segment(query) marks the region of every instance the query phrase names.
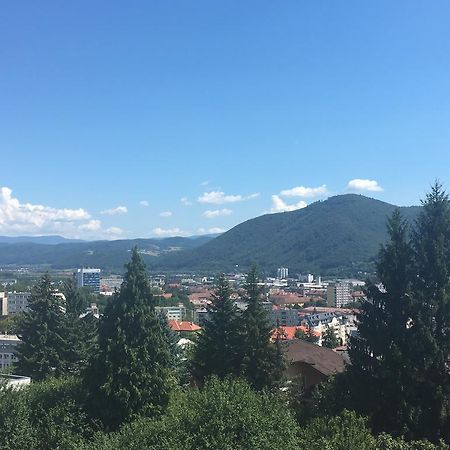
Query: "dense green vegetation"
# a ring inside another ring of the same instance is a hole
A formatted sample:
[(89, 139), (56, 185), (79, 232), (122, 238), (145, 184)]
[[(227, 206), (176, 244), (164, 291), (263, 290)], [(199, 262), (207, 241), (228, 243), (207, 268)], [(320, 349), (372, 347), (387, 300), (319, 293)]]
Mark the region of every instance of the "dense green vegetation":
[(339, 376), (318, 395), (314, 414), (335, 414), (345, 406), (369, 417), (371, 427), (377, 432), (382, 431), (411, 439), (426, 438), (434, 442), (440, 439), (450, 442), (450, 374), (448, 364), (450, 349), (450, 199), (440, 185), (436, 184), (424, 202), (422, 211), (411, 233), (407, 224), (398, 211), (394, 212), (388, 224), (390, 240), (381, 250), (378, 263), (378, 277), (382, 284), (368, 286), (368, 301), (362, 304), (357, 337), (351, 339), (349, 353), (352, 363), (344, 374)]

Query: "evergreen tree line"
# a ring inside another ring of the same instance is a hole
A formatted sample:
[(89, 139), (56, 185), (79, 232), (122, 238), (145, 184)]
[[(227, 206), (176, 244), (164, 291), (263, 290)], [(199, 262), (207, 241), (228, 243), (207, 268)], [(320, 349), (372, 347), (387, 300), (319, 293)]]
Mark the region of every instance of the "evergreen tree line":
[(369, 284), (367, 288), (368, 301), (362, 305), (359, 317), (358, 333), (350, 341), (349, 352), (351, 363), (344, 374), (336, 377), (334, 381), (316, 391), (316, 403), (306, 415), (319, 415), (336, 414), (345, 407), (369, 417), (371, 426), (376, 433), (382, 431), (412, 439), (426, 438), (436, 443), (441, 439), (450, 442), (450, 204), (448, 196), (440, 184), (436, 183), (423, 202), (423, 210), (411, 230), (397, 210), (388, 221), (389, 242), (381, 248), (377, 266), (378, 282)]
[(140, 416), (159, 417), (168, 405), (171, 391), (182, 381), (188, 382), (192, 376), (201, 386), (209, 376), (215, 375), (221, 379), (232, 376), (245, 378), (256, 389), (272, 388), (280, 380), (283, 368), (281, 350), (270, 341), (271, 331), (266, 312), (261, 303), (262, 295), (256, 268), (250, 272), (245, 286), (247, 309), (240, 315), (230, 297), (231, 291), (225, 276), (218, 277), (216, 289), (209, 309), (210, 317), (196, 343), (192, 362), (186, 375), (186, 367), (180, 367), (182, 360), (175, 333), (170, 330), (165, 316), (156, 313), (157, 298), (153, 296), (144, 264), (138, 252), (134, 248), (120, 291), (109, 301), (101, 318), (97, 320), (91, 315), (83, 315), (88, 301), (72, 281), (66, 283), (64, 291), (66, 302), (57, 297), (49, 276), (45, 275), (33, 289), (29, 306), (18, 326), (18, 332), (21, 342), (18, 347), (16, 373), (29, 376), (35, 381), (72, 376), (80, 378), (84, 393), (83, 406), (92, 419), (99, 422), (105, 430), (114, 430)]
[(272, 388), (278, 385), (281, 379), (284, 366), (282, 351), (278, 343), (271, 343), (272, 328), (262, 302), (262, 289), (259, 284), (260, 280), (258, 276), (257, 270), (254, 266), (247, 276), (244, 287), (245, 293), (243, 297), (247, 308), (240, 312), (231, 297), (231, 289), (229, 283), (224, 274), (220, 275), (217, 280), (216, 289), (208, 306), (208, 318), (197, 341), (192, 363), (192, 372), (195, 380), (201, 384), (208, 377), (213, 375), (221, 379), (231, 376), (244, 378), (256, 389)]

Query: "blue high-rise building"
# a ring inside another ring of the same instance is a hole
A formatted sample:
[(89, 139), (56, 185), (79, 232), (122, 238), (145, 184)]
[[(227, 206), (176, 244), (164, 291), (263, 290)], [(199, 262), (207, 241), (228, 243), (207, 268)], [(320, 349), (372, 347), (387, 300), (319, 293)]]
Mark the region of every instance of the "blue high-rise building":
[(89, 287), (95, 292), (100, 293), (100, 283), (101, 269), (93, 268), (82, 268), (77, 270), (75, 276), (77, 287)]

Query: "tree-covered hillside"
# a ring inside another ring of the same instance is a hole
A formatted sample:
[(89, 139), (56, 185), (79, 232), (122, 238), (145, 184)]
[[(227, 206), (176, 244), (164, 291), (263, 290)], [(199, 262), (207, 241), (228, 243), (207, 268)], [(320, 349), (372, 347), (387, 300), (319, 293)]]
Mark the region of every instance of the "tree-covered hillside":
[[(173, 255), (167, 255), (151, 263), (154, 267), (176, 270), (188, 269), (231, 270), (237, 265), (245, 269), (255, 262), (262, 268), (270, 271), (281, 265), (298, 272), (347, 273), (369, 269), (379, 249), (380, 244), (386, 241), (386, 220), (396, 207), (387, 203), (360, 195), (349, 194), (332, 197), (326, 200), (314, 203), (305, 208), (291, 212), (264, 215), (244, 222), (200, 247)], [(421, 207), (402, 207), (400, 212), (410, 221), (414, 221)]]

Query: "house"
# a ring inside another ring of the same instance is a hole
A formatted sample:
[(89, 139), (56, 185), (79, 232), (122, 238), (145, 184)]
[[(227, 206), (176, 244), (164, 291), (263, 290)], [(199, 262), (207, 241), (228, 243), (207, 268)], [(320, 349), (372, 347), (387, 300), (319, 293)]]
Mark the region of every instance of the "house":
[(307, 342), (303, 340), (296, 339), (283, 343), (287, 365), (285, 372), (286, 378), (291, 379), (302, 378), (305, 388), (309, 389), (318, 384), (325, 381), (332, 375), (343, 372), (346, 364), (343, 356), (330, 349)]
[[(277, 338), (283, 340), (290, 340), (297, 339), (296, 332), (300, 330), (305, 334), (309, 332), (308, 328), (304, 326), (279, 326), (273, 330), (271, 338), (274, 342)], [(320, 341), (321, 335), (318, 331), (313, 331), (313, 333)]]
[(180, 333), (184, 332), (191, 333), (195, 333), (201, 330), (201, 327), (193, 323), (194, 322), (185, 321), (169, 320), (169, 325), (173, 332), (174, 331)]

